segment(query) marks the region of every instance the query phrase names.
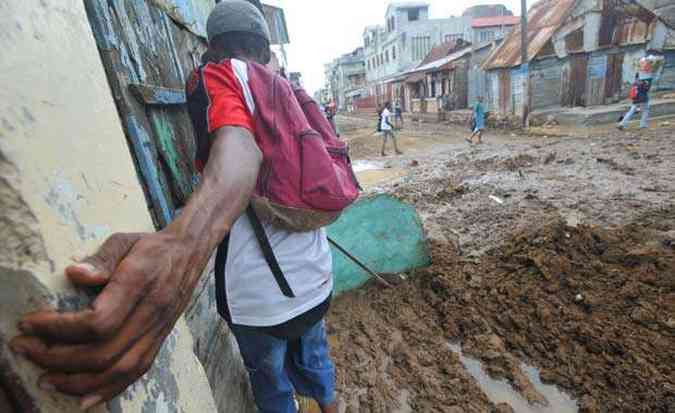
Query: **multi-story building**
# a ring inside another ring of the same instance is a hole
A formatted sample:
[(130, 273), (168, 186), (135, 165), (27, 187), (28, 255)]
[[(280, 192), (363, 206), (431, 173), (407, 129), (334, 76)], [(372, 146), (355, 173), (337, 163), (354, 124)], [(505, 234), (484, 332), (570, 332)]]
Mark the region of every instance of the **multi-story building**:
[(520, 16), (497, 16), (495, 17), (490, 17), (474, 18), (472, 24), (473, 33), (471, 41), (475, 47), (481, 47), (487, 43), (503, 39), (506, 35), (512, 31), (514, 27), (520, 23)]
[(470, 41), (472, 35), (471, 16), (454, 17), (439, 19), (429, 19), (429, 4), (425, 2), (396, 2), (389, 5), (386, 11), (384, 26), (370, 26), (365, 29), (363, 36), (366, 66), (366, 76), (369, 86), (369, 94), (375, 96), (378, 104), (399, 97), (401, 90), (394, 81), (397, 77), (420, 64), (432, 48), (442, 43), (461, 39)]
[(336, 104), (338, 110), (351, 110), (353, 105), (353, 100), (365, 96), (366, 92), (366, 77), (364, 49), (360, 47), (351, 52), (343, 55), (329, 64), (325, 65), (326, 88), (330, 90), (331, 98)]

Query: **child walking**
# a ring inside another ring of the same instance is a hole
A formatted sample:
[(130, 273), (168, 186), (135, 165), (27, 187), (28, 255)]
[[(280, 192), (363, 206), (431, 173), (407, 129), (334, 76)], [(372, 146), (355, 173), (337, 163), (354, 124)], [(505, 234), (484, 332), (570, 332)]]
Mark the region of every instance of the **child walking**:
[(473, 114), (473, 127), (472, 134), (465, 140), (470, 144), (474, 144), (474, 137), (478, 138), (476, 144), (482, 144), (482, 136), (483, 130), (485, 126), (485, 109), (482, 103), (484, 98), (478, 95), (476, 104), (474, 105)]

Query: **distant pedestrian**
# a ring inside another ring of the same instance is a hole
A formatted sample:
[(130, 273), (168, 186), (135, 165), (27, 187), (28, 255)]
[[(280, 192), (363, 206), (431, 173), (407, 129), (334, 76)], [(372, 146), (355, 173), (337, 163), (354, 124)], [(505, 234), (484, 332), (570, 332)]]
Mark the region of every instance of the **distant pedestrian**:
[(394, 108), (395, 116), (395, 123), (397, 127), (397, 129), (402, 129), (404, 122), (402, 112), (402, 106), (399, 98), (395, 102)]
[(339, 136), (339, 132), (338, 131), (335, 117), (337, 113), (337, 107), (334, 101), (331, 100), (327, 105), (326, 108), (326, 116), (334, 130), (337, 135)]
[(630, 91), (630, 96), (632, 100), (632, 104), (630, 109), (624, 116), (622, 121), (616, 127), (621, 130), (625, 129), (639, 108), (641, 111), (640, 129), (648, 128), (648, 122), (650, 110), (650, 105), (649, 92), (651, 88), (651, 79), (642, 79), (639, 73), (635, 75), (635, 79)]
[(401, 155), (402, 153), (398, 148), (396, 140), (393, 131), (394, 128), (392, 122), (391, 103), (387, 102), (384, 107), (380, 115), (380, 130), (384, 133), (381, 155), (386, 156), (385, 150), (387, 141), (390, 137), (393, 142), (394, 147), (396, 154)]
[(482, 138), (483, 130), (485, 127), (485, 109), (483, 105), (483, 99), (480, 95), (476, 99), (476, 103), (473, 108), (472, 125), (472, 133), (469, 138), (465, 139), (468, 143), (473, 144), (474, 142), (474, 137), (477, 137), (477, 144), (482, 144)]

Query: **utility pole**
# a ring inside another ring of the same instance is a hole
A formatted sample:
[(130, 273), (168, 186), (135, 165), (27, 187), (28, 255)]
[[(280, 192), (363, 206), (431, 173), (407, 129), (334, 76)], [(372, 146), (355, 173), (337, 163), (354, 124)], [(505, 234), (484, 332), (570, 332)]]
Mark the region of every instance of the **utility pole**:
[(529, 113), (529, 103), (530, 99), (529, 88), (529, 69), (528, 46), (528, 15), (527, 0), (521, 0), (521, 71), (523, 80), (522, 93), (522, 124), (523, 128), (527, 128), (527, 120)]

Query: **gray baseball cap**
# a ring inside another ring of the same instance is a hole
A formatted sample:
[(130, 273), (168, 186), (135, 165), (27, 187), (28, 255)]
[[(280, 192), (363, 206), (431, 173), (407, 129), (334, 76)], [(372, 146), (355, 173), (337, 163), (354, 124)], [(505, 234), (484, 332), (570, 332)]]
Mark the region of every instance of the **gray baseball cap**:
[(230, 32), (245, 32), (259, 35), (271, 42), (270, 31), (263, 15), (257, 7), (245, 0), (224, 0), (218, 3), (210, 14), (207, 21), (207, 34), (209, 42), (219, 35)]

